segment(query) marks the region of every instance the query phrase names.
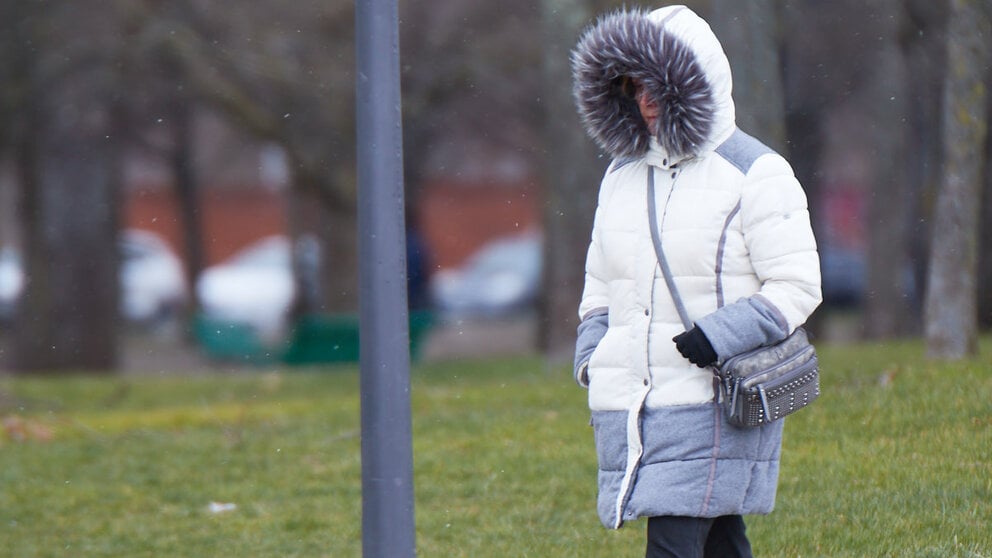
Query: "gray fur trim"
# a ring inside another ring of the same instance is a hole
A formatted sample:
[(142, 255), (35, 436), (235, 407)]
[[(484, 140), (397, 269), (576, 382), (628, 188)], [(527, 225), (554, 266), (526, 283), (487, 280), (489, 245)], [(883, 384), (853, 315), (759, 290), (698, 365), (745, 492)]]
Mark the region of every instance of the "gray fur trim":
[(571, 57), (574, 83), (573, 92), (581, 119), (591, 137), (612, 157), (643, 156), (649, 148), (650, 133), (634, 99), (622, 91), (623, 77), (640, 79), (661, 108), (656, 138), (661, 145), (673, 158), (694, 157), (711, 132), (716, 105), (711, 87), (691, 48), (648, 18), (648, 11), (636, 10), (614, 12), (602, 17), (584, 32)]

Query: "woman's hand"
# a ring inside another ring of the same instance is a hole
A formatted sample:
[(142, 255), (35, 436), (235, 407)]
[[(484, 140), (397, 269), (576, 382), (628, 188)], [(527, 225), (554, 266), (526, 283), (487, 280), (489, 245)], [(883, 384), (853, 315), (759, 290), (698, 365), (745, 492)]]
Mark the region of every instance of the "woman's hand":
[(704, 368), (716, 362), (717, 355), (707, 337), (699, 327), (694, 327), (690, 330), (682, 333), (674, 337), (673, 339), (679, 352), (692, 363), (702, 368)]

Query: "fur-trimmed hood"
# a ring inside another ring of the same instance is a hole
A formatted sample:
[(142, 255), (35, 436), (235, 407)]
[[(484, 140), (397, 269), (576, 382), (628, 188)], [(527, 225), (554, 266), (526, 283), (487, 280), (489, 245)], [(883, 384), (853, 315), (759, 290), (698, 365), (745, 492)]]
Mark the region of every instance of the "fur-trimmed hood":
[[(649, 12), (638, 9), (614, 12), (602, 17), (585, 31), (572, 53), (573, 89), (580, 116), (587, 131), (600, 147), (614, 158), (643, 156), (652, 151), (659, 151), (662, 157), (673, 163), (713, 149), (729, 136), (735, 128), (735, 111), (731, 95), (732, 83), (729, 62), (718, 40), (706, 22), (685, 6), (670, 6)], [(652, 138), (635, 100), (622, 88), (625, 77), (640, 80), (661, 107), (656, 136)]]

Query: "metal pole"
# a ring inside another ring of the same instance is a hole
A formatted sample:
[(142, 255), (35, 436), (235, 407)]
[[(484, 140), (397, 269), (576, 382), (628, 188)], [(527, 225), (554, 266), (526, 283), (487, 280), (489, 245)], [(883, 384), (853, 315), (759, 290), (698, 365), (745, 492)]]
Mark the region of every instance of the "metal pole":
[(399, 57), (397, 0), (357, 0), (356, 9), (358, 200), (360, 303), (360, 337), (363, 525), (363, 555), (370, 558), (415, 557), (414, 507), (409, 369), (410, 365), (407, 299)]

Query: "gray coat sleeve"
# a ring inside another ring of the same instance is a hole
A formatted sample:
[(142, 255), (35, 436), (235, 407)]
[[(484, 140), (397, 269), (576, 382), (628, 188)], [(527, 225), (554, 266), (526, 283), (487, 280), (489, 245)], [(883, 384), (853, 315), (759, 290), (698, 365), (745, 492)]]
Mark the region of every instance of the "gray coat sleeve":
[(588, 378), (587, 371), (589, 359), (608, 330), (608, 313), (606, 308), (597, 308), (586, 315), (580, 323), (577, 329), (577, 336), (575, 357), (573, 371), (576, 382), (583, 387), (588, 387)]
[(707, 337), (721, 362), (733, 356), (758, 347), (775, 343), (784, 339), (791, 333), (786, 319), (775, 307), (761, 296), (757, 294), (747, 298), (743, 298), (732, 304), (727, 305), (695, 322)]

